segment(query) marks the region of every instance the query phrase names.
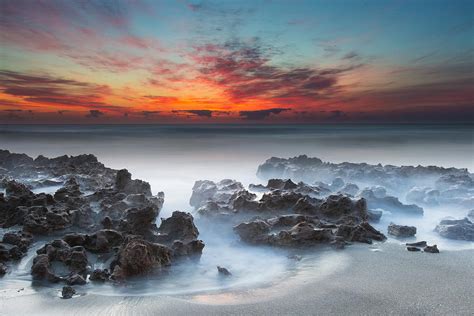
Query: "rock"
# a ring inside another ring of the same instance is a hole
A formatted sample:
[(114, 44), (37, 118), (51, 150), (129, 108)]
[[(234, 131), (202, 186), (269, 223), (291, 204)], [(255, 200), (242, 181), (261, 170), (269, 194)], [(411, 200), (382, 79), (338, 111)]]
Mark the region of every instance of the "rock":
[(217, 267), (218, 272), (220, 275), (227, 276), (231, 276), (232, 274), (229, 270), (224, 267), (218, 266)]
[(439, 251), (437, 247), (437, 245), (432, 245), (434, 246), (428, 246), (424, 247), (424, 252), (433, 253), (439, 253)]
[(272, 179), (268, 180), (267, 189), (287, 190), (295, 189), (299, 186), (289, 179)]
[(264, 221), (260, 220), (254, 220), (256, 221), (246, 222), (242, 223), (234, 227), (234, 231), (238, 234), (243, 241), (250, 243), (257, 243), (266, 242), (268, 239), (267, 235), (270, 231), (270, 225)]
[(112, 277), (118, 280), (137, 275), (142, 275), (150, 272), (154, 269), (158, 269), (170, 265), (172, 252), (169, 248), (163, 245), (152, 243), (142, 239), (136, 238), (137, 239), (132, 239), (124, 243), (118, 252), (116, 261), (119, 268), (114, 267)]
[(180, 240), (176, 240), (171, 247), (173, 251), (173, 255), (176, 256), (200, 256), (205, 245), (204, 244), (202, 240), (193, 240), (188, 242), (184, 242)]
[(347, 184), (339, 190), (339, 192), (353, 196), (354, 196), (359, 192), (359, 188), (356, 184), (350, 183)]
[(367, 210), (368, 218), (369, 221), (374, 222), (379, 222), (381, 217), (383, 213), (381, 210)]
[(417, 247), (411, 246), (407, 246), (407, 250), (413, 252), (417, 252), (421, 251), (421, 249)]
[(344, 224), (339, 226), (336, 232), (336, 236), (340, 236), (346, 241), (352, 242), (353, 241), (365, 243), (372, 244), (372, 240), (380, 241), (384, 241), (386, 238), (382, 233), (378, 231), (367, 222), (363, 222), (355, 226)]
[(0, 261), (0, 277), (4, 276), (7, 272), (8, 271), (6, 266), (2, 263)]
[(425, 241), (420, 241), (418, 242), (410, 243), (406, 243), (406, 246), (411, 247), (425, 247), (427, 246), (427, 242)]
[(91, 281), (98, 282), (104, 282), (109, 280), (111, 275), (110, 274), (108, 270), (109, 269), (95, 269), (91, 274), (89, 278)]
[(74, 274), (72, 275), (66, 279), (66, 283), (69, 285), (85, 285), (86, 283), (86, 281), (82, 276), (77, 274)]
[(453, 220), (449, 219), (443, 220), (436, 226), (435, 231), (439, 233), (443, 237), (451, 239), (471, 241), (474, 241), (474, 224), (467, 217), (460, 220)]
[(115, 184), (115, 188), (120, 192), (124, 192), (128, 194), (139, 194), (143, 193), (146, 196), (151, 196), (152, 194), (150, 185), (146, 182), (141, 180), (132, 180), (130, 172), (126, 169), (122, 169), (117, 171), (116, 179)]
[(40, 254), (34, 258), (33, 263), (31, 270), (31, 274), (32, 274), (34, 280), (47, 280), (51, 282), (56, 282), (60, 279), (56, 276), (54, 274), (50, 269), (50, 263), (48, 255), (44, 254)]
[(21, 183), (14, 180), (13, 180), (6, 182), (5, 189), (6, 194), (8, 197), (15, 196), (19, 197), (24, 196), (32, 196), (34, 195), (32, 191), (24, 184)]
[(162, 219), (162, 223), (158, 229), (158, 232), (167, 237), (165, 237), (168, 242), (172, 242), (176, 240), (180, 240), (184, 242), (188, 242), (197, 238), (199, 234), (199, 232), (193, 221), (193, 216), (189, 213), (176, 211), (172, 213), (172, 216), (166, 219)]
[(73, 297), (76, 293), (75, 289), (73, 287), (69, 286), (64, 286), (62, 289), (62, 298), (65, 299), (69, 299)]
[(389, 223), (391, 224), (388, 227), (388, 234), (398, 237), (411, 237), (415, 235), (416, 233), (416, 227), (412, 226), (397, 225), (393, 223)]

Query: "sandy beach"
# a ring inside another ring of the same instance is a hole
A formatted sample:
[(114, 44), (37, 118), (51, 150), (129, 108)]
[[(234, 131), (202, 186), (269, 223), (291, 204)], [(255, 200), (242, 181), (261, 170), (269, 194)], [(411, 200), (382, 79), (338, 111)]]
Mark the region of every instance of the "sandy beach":
[(472, 315), (474, 304), (472, 297), (474, 270), (474, 250), (452, 251), (443, 251), (439, 254), (413, 253), (406, 251), (402, 245), (392, 242), (369, 246), (365, 245), (354, 245), (342, 251), (324, 250), (315, 250), (312, 255), (304, 255), (297, 274), (287, 279), (267, 287), (245, 291), (232, 291), (201, 293), (189, 296), (106, 296), (85, 294), (66, 301), (59, 297), (58, 289), (42, 290), (38, 292), (23, 293), (14, 288), (2, 291), (0, 298), (0, 314), (5, 315), (196, 315), (217, 315), (221, 314), (234, 315), (365, 315)]

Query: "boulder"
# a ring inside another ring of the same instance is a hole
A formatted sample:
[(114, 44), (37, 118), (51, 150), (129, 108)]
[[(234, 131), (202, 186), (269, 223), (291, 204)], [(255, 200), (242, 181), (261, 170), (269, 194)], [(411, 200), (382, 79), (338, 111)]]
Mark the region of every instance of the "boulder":
[(134, 238), (125, 242), (121, 247), (118, 252), (114, 267), (113, 268), (112, 278), (119, 280), (133, 276), (146, 274), (155, 269), (159, 269), (166, 266), (170, 265), (171, 261), (172, 251), (166, 246), (149, 242), (139, 238)]
[(431, 253), (439, 253), (439, 251), (437, 247), (437, 245), (432, 245), (434, 246), (427, 246), (423, 248), (424, 252)]
[(415, 235), (416, 233), (416, 227), (413, 226), (397, 225), (393, 223), (389, 223), (391, 224), (388, 227), (388, 234), (398, 237), (411, 237)]
[(474, 224), (467, 217), (459, 220), (455, 220), (447, 219), (443, 220), (436, 226), (435, 231), (439, 233), (443, 237), (451, 239), (471, 241), (474, 241)]
[(69, 299), (73, 297), (76, 293), (75, 289), (73, 287), (69, 286), (64, 286), (62, 289), (62, 298), (65, 299)]
[(198, 228), (194, 225), (193, 216), (189, 213), (176, 211), (173, 212), (171, 217), (162, 220), (160, 227), (158, 228), (158, 232), (164, 237), (167, 242), (172, 242), (176, 240), (180, 240), (184, 242), (188, 242), (197, 238), (199, 234)]

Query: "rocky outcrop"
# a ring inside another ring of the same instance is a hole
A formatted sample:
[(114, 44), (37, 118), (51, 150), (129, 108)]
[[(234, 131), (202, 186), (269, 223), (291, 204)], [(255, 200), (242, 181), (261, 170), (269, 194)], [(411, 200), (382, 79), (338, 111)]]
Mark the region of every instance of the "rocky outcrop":
[(397, 225), (393, 223), (389, 223), (391, 224), (388, 227), (388, 234), (398, 237), (411, 237), (415, 235), (416, 233), (416, 227), (413, 226)]
[(454, 220), (448, 219), (443, 220), (436, 226), (435, 230), (440, 236), (451, 239), (461, 240), (474, 241), (474, 224), (467, 217), (459, 220), (452, 219)]
[[(126, 169), (117, 171), (107, 168), (92, 155), (64, 156), (50, 159), (42, 156), (34, 159), (0, 150), (0, 186), (6, 189), (6, 194), (0, 193), (0, 225), (5, 228), (19, 226), (21, 231), (5, 233), (0, 244), (0, 265), (7, 267), (9, 261), (21, 259), (27, 252), (33, 239), (41, 244), (46, 236), (54, 235), (54, 240), (47, 242), (38, 250), (31, 267), (31, 273), (34, 279), (65, 283), (69, 285), (84, 285), (89, 275), (91, 281), (124, 280), (128, 277), (155, 271), (172, 263), (173, 258), (200, 255), (205, 244), (197, 238), (199, 233), (190, 214), (176, 211), (170, 219), (163, 219), (160, 229), (155, 224), (164, 201), (164, 194), (160, 192), (156, 196), (152, 195), (150, 185), (142, 180), (134, 179)], [(32, 193), (31, 188), (40, 184), (62, 185), (53, 195)], [(113, 260), (109, 269), (91, 271), (90, 257), (104, 265)]]

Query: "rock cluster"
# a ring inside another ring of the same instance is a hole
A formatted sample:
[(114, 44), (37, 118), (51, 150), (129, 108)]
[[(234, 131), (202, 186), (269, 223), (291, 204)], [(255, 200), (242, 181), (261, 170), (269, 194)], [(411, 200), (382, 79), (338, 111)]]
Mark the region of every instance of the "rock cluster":
[[(51, 159), (41, 156), (33, 159), (25, 155), (14, 154), (0, 150), (0, 187), (5, 188), (5, 194), (0, 193), (0, 227), (5, 228), (16, 226), (21, 227), (21, 231), (5, 233), (0, 244), (0, 270), (6, 272), (8, 263), (23, 258), (33, 241), (40, 243), (47, 237), (51, 240), (38, 249), (31, 268), (31, 274), (35, 280), (44, 280), (52, 282), (63, 282), (69, 285), (81, 285), (86, 283), (88, 278), (92, 281), (123, 280), (131, 276), (144, 274), (161, 269), (171, 264), (178, 257), (200, 255), (205, 244), (198, 238), (199, 232), (194, 224), (193, 217), (188, 213), (175, 211), (170, 218), (163, 219), (159, 228), (155, 223), (164, 201), (164, 194), (160, 192), (156, 196), (152, 195), (150, 185), (142, 180), (134, 179), (126, 169), (116, 170), (107, 168), (91, 155), (83, 155), (75, 157), (64, 156)], [(51, 179), (55, 186), (59, 183), (59, 187), (54, 194), (33, 193), (32, 189), (37, 187), (38, 180), (31, 181), (30, 178), (41, 178), (43, 185)], [(109, 269), (94, 269), (93, 254), (100, 254), (105, 261), (101, 264), (109, 264)], [(71, 296), (68, 288), (66, 296)]]
[[(317, 158), (311, 158), (304, 155), (287, 159), (272, 157), (259, 166), (257, 173), (259, 177), (265, 180), (273, 178), (287, 178), (297, 181), (304, 181), (308, 183), (317, 183), (321, 181), (328, 183), (336, 180), (349, 181), (358, 185), (381, 186), (405, 196), (408, 202), (429, 206), (447, 204), (453, 204), (469, 208), (474, 202), (474, 177), (467, 169), (447, 168), (432, 166), (414, 166), (372, 165), (364, 163), (351, 163), (347, 162), (339, 163), (324, 162)], [(400, 202), (393, 200), (376, 200), (372, 201), (368, 199), (369, 208), (378, 208), (377, 204), (382, 203), (382, 206), (398, 208)], [(345, 188), (341, 187), (341, 191), (355, 196), (356, 187)], [(404, 210), (408, 212), (420, 213), (419, 208), (410, 207)]]
[[(330, 195), (322, 199), (316, 198), (322, 190), (317, 186), (309, 186), (302, 182), (297, 184), (289, 180), (271, 179), (266, 186), (251, 186), (251, 189), (265, 192), (258, 201), (256, 194), (246, 190), (241, 183), (231, 180), (226, 180), (216, 183), (209, 181), (199, 181), (195, 184), (190, 202), (202, 216), (230, 215), (237, 214), (250, 216), (257, 215), (256, 219), (244, 221), (234, 227), (234, 231), (239, 235), (242, 241), (253, 244), (264, 244), (284, 247), (297, 246), (306, 246), (325, 243), (341, 248), (348, 242), (361, 242), (370, 243), (374, 240), (381, 241), (385, 239), (384, 235), (376, 230), (367, 222), (371, 217), (377, 219), (380, 214), (368, 212), (365, 198), (355, 200), (348, 196), (343, 194)], [(332, 183), (331, 186), (342, 187), (344, 183)]]

